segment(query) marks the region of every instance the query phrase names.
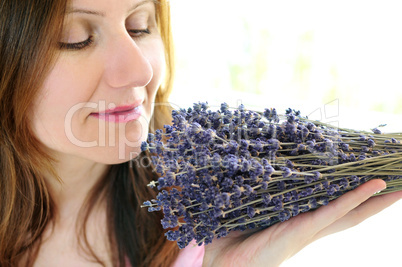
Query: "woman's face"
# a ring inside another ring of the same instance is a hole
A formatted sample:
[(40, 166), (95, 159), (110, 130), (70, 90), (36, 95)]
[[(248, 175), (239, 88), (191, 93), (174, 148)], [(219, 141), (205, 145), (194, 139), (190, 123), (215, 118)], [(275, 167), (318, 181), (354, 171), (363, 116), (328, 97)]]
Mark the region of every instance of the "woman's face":
[(137, 155), (142, 141), (146, 139), (156, 93), (163, 77), (165, 62), (163, 44), (157, 28), (155, 17), (155, 0), (73, 0), (67, 11), (60, 45), (61, 53), (41, 89), (32, 109), (32, 121), (35, 134), (45, 146), (58, 155), (71, 155), (97, 162), (112, 164), (126, 161)]

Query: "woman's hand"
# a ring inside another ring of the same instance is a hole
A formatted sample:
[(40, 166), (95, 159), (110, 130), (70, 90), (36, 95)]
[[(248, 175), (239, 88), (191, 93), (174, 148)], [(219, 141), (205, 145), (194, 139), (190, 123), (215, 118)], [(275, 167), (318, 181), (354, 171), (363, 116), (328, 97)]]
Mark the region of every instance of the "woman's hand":
[(218, 240), (215, 239), (211, 244), (205, 246), (204, 266), (278, 266), (284, 261), (294, 255), (307, 245), (322, 237), (347, 229), (356, 225), (373, 215), (379, 212), (402, 198), (402, 191), (370, 198), (374, 193), (385, 189), (386, 185), (384, 181), (380, 180), (371, 180), (331, 202), (326, 206), (318, 209), (314, 211), (301, 214), (294, 217), (285, 222), (279, 223), (259, 232), (251, 231), (237, 232), (233, 232), (226, 237)]

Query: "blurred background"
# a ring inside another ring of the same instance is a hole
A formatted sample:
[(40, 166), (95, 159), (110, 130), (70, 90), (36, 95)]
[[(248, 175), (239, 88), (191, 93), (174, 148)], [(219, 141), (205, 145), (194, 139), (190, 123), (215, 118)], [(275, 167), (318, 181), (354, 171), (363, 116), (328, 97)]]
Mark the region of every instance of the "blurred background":
[[(369, 130), (382, 124), (387, 125), (380, 129), (384, 132), (401, 132), (402, 106), (402, 21), (400, 1), (326, 0), (281, 1), (263, 0), (171, 0), (172, 23), (176, 52), (176, 74), (174, 91), (170, 99), (174, 105), (185, 108), (195, 102), (206, 101), (214, 108), (225, 102), (234, 107), (242, 104), (251, 109), (274, 107), (283, 112), (289, 107), (300, 110), (303, 115), (339, 126), (363, 130)], [(282, 266), (402, 266), (402, 260), (399, 254), (402, 235), (402, 200), (392, 207), (354, 228), (318, 241), (287, 262)]]

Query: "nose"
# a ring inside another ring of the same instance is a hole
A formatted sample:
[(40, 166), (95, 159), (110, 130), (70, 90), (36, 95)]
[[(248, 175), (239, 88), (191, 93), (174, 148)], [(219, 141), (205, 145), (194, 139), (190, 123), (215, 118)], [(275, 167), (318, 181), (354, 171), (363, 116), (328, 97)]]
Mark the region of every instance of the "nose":
[(117, 37), (117, 33), (114, 38), (110, 41), (105, 52), (105, 70), (104, 74), (107, 84), (114, 88), (143, 87), (147, 85), (151, 80), (153, 76), (153, 72), (152, 67), (148, 59), (141, 49), (129, 35), (125, 34), (121, 34)]

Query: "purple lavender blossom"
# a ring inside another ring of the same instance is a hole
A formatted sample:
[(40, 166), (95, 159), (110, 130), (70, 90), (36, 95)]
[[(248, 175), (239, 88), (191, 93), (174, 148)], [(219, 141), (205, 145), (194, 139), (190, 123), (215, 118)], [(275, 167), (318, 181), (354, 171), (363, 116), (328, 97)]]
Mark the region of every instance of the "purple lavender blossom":
[(193, 239), (199, 244), (209, 244), (216, 238), (222, 238), (232, 231), (258, 227), (266, 227), (288, 220), (301, 213), (310, 211), (324, 205), (373, 178), (385, 179), (389, 187), (380, 194), (401, 190), (402, 172), (400, 164), (402, 152), (401, 134), (387, 135), (376, 129), (372, 129), (373, 133), (346, 129), (338, 129), (328, 125), (302, 117), (299, 111), (287, 109), (285, 115), (278, 114), (275, 108), (266, 109), (262, 112), (248, 110), (242, 105), (233, 110), (224, 102), (216, 112), (209, 110), (207, 103), (197, 103), (191, 108), (172, 111), (172, 125), (166, 125), (164, 129), (148, 135), (148, 141), (141, 144), (141, 149), (152, 153), (151, 160), (160, 177), (157, 181), (152, 181), (148, 186), (155, 187), (160, 191), (156, 199), (144, 201), (143, 207), (147, 207), (149, 211), (164, 211), (164, 217), (161, 222), (164, 229), (169, 229), (166, 234), (167, 240), (176, 241), (180, 248), (185, 248)]

